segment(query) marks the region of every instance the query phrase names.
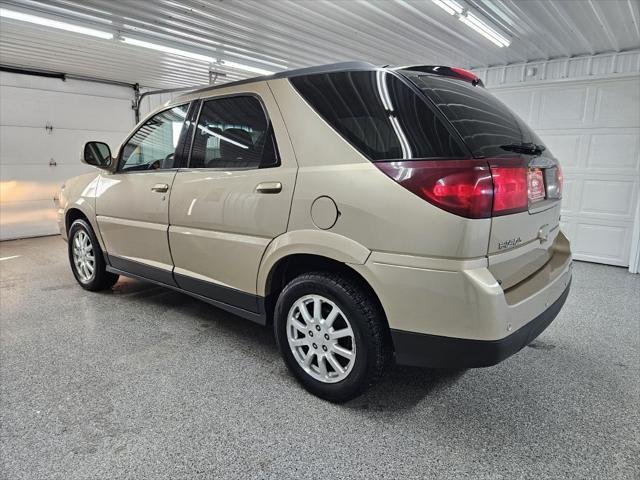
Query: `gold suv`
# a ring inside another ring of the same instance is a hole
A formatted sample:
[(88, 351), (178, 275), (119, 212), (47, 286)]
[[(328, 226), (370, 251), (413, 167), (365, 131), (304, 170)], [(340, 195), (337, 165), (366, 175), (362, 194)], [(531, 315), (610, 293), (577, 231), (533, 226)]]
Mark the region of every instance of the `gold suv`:
[(490, 94), (475, 75), (457, 68), (418, 66), (389, 69), (362, 63), (346, 63), (293, 71), (200, 90), (179, 97), (141, 121), (114, 157), (106, 143), (88, 142), (81, 159), (100, 170), (67, 181), (60, 194), (59, 227), (67, 243), (71, 268), (80, 285), (89, 291), (110, 288), (121, 275), (139, 278), (181, 291), (255, 322), (273, 326), (278, 345), (289, 369), (310, 392), (337, 403), (353, 398), (378, 379), (389, 361), (413, 366), (466, 368), (494, 365), (527, 345), (553, 321), (569, 293), (571, 266), (570, 244), (559, 229), (562, 174), (557, 161), (528, 125)]

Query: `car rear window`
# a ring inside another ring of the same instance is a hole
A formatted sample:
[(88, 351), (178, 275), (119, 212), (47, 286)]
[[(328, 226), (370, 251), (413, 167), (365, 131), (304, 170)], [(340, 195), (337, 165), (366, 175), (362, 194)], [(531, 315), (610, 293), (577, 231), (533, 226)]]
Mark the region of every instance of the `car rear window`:
[(308, 75), (290, 78), (291, 82), (311, 106), (339, 133), (356, 148), (372, 161), (394, 160), (398, 159), (463, 158), (469, 155), (458, 136), (447, 127), (440, 114), (427, 104), (424, 98), (396, 75), (386, 71), (353, 71)]
[(538, 145), (543, 145), (538, 136), (511, 110), (488, 91), (480, 86), (474, 86), (465, 81), (432, 75), (426, 75), (422, 72), (403, 70), (402, 73), (424, 92), (427, 96), (443, 113), (461, 135), (475, 157), (514, 155), (501, 147), (502, 145), (534, 143)]

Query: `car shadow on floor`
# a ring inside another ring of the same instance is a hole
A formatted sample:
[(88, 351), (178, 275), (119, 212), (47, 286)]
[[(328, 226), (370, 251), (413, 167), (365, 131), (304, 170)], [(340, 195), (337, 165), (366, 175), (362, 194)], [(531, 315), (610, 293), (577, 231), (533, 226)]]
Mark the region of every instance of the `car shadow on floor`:
[[(186, 294), (150, 283), (127, 278), (119, 281), (113, 288), (103, 294), (125, 296), (136, 302), (155, 307), (159, 305), (194, 321), (197, 333), (192, 340), (199, 343), (212, 341), (223, 336), (225, 342), (255, 358), (262, 364), (266, 363), (272, 365), (272, 369), (282, 376), (288, 377), (294, 382), (279, 354), (271, 326), (262, 326), (227, 312), (205, 302), (193, 298)], [(380, 381), (361, 396), (345, 404), (345, 408), (366, 412), (398, 412), (411, 409), (427, 396), (455, 384), (467, 370), (427, 369), (400, 366), (391, 364)]]
[(346, 407), (351, 409), (374, 412), (399, 413), (403, 411), (410, 410), (427, 397), (452, 386), (463, 376), (466, 370), (462, 369), (429, 369), (401, 366), (393, 364), (388, 368), (380, 382), (369, 389), (361, 396), (347, 403)]

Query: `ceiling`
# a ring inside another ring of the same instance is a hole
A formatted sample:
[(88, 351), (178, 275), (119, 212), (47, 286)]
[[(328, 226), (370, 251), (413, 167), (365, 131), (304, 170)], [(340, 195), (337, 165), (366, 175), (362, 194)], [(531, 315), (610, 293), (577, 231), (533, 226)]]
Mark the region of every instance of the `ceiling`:
[[(459, 0), (457, 1), (512, 40), (510, 47), (499, 48), (430, 1), (284, 0), (157, 0), (153, 1), (71, 0), (1, 0), (1, 7), (72, 23), (138, 39), (271, 71), (349, 60), (361, 60), (379, 64), (444, 64), (471, 68), (640, 49), (640, 9), (637, 0)], [(158, 88), (208, 84), (210, 62), (122, 43), (118, 39), (106, 40), (2, 17), (0, 21), (0, 63), (122, 81)], [(256, 74), (244, 70), (215, 65), (215, 70), (226, 75), (218, 83), (250, 77)]]

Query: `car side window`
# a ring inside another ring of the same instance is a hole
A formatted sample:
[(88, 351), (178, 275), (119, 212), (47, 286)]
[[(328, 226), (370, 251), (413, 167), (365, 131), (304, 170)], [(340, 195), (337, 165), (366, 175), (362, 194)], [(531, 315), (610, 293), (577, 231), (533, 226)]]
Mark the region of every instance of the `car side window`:
[(189, 166), (191, 168), (208, 168), (249, 169), (273, 167), (279, 165), (276, 143), (271, 124), (260, 101), (254, 96), (244, 95), (207, 100), (203, 102), (194, 137)]
[(119, 171), (125, 172), (136, 171), (158, 170), (176, 168), (175, 161), (175, 151), (182, 133), (189, 105), (185, 104), (168, 109), (155, 115), (145, 122), (129, 139), (123, 149), (122, 157), (119, 164)]
[(291, 78), (290, 82), (315, 110), (341, 135), (371, 161), (384, 161), (400, 159), (464, 159), (468, 154), (455, 134), (450, 131), (435, 109), (399, 77), (384, 70), (372, 71), (350, 71), (305, 75)]

